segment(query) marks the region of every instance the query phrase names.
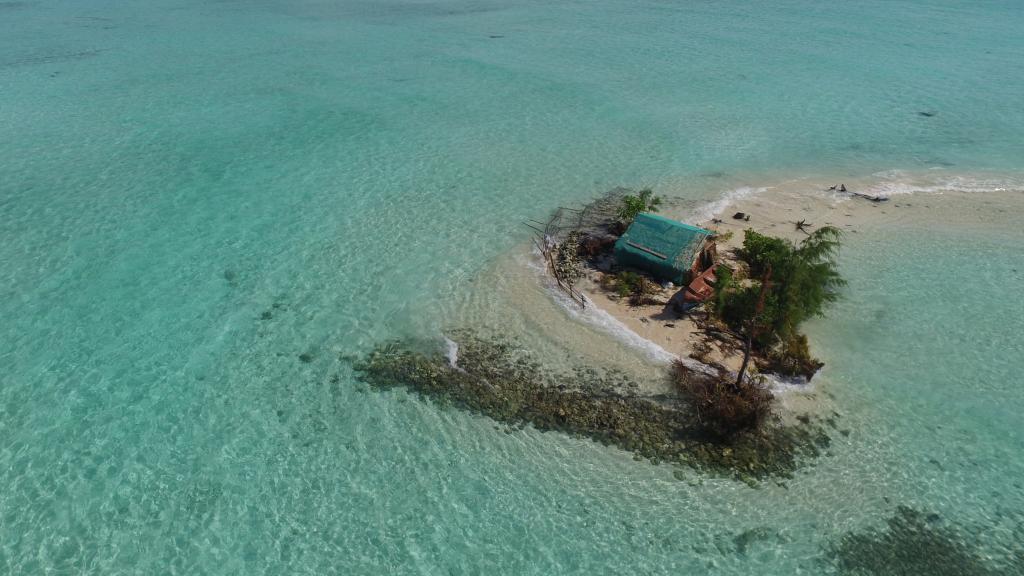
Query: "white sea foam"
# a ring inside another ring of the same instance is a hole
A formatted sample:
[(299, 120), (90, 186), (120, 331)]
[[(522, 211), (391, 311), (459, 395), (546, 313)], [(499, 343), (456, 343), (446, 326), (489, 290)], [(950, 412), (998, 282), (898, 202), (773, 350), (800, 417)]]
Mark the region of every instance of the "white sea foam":
[(643, 353), (653, 361), (668, 364), (678, 357), (655, 343), (644, 338), (630, 329), (624, 324), (609, 313), (599, 308), (586, 298), (587, 306), (583, 308), (562, 291), (546, 272), (546, 268), (542, 262), (539, 250), (534, 248), (532, 255), (528, 262), (528, 266), (536, 272), (543, 285), (552, 298), (572, 319), (599, 329), (609, 334), (621, 342)]
[(581, 307), (555, 286), (549, 286), (549, 290), (555, 299), (566, 311), (571, 318), (602, 330), (627, 345), (643, 353), (652, 360), (661, 363), (669, 363), (678, 357), (651, 341), (646, 339), (634, 332), (612, 315), (596, 306), (588, 300), (586, 308)]
[(458, 360), (458, 352), (459, 348), (458, 343), (445, 336), (443, 337), (445, 344), (445, 355), (450, 366), (457, 369), (459, 368), (457, 364)]
[(802, 377), (787, 377), (771, 374), (764, 374), (769, 389), (777, 396), (789, 392), (807, 392), (813, 389), (811, 382)]
[(728, 191), (718, 198), (718, 199), (703, 205), (696, 209), (691, 216), (694, 222), (706, 222), (717, 216), (730, 205), (740, 200), (760, 194), (772, 189), (772, 187), (751, 187), (745, 186)]
[(1000, 192), (1019, 190), (1024, 190), (1024, 181), (1003, 176), (979, 176), (926, 174), (918, 176), (899, 170), (892, 170), (874, 174), (878, 181), (868, 184), (864, 192), (872, 195), (887, 196), (920, 193), (964, 192), (973, 193)]

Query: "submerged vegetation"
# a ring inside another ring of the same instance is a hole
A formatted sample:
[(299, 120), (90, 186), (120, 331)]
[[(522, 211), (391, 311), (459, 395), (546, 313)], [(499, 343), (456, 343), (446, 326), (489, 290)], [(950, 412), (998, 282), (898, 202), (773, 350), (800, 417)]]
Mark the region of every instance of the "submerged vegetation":
[[(823, 427), (806, 416), (787, 426), (771, 411), (774, 399), (763, 378), (746, 369), (753, 351), (761, 364), (785, 373), (813, 373), (820, 365), (809, 356), (806, 338), (796, 330), (804, 319), (820, 313), (842, 284), (834, 264), (839, 232), (825, 227), (809, 235), (799, 246), (748, 230), (737, 270), (719, 266), (717, 286), (707, 305), (711, 319), (709, 337), (719, 339), (719, 349), (735, 349), (737, 336), (746, 343), (743, 366), (737, 375), (719, 364), (677, 360), (658, 385), (642, 387), (621, 373), (580, 366), (560, 372), (544, 367), (517, 342), (463, 330), (448, 336), (459, 345), (457, 363), (435, 346), (405, 341), (383, 345), (353, 365), (359, 378), (376, 388), (403, 387), (433, 401), (482, 414), (509, 425), (531, 425), (540, 430), (561, 431), (619, 447), (656, 462), (672, 462), (754, 483), (758, 479), (790, 476), (802, 460), (815, 457), (831, 443)], [(580, 210), (559, 209), (542, 228), (534, 227), (536, 243), (560, 287), (585, 308), (587, 302), (572, 286), (586, 275), (585, 263), (599, 273), (603, 287), (636, 306), (655, 304), (672, 305), (658, 284), (641, 272), (615, 269), (610, 248), (640, 212), (656, 211), (662, 200), (646, 189), (633, 194), (619, 188)], [(660, 394), (641, 393), (642, 389), (664, 391)], [(712, 350), (705, 342), (705, 357)]]
[[(899, 576), (908, 575), (951, 576), (971, 576), (1024, 575), (1024, 553), (1009, 546), (1003, 554), (997, 555), (985, 550), (981, 542), (966, 529), (945, 524), (937, 514), (921, 512), (901, 505), (889, 520), (885, 530), (870, 530), (844, 535), (828, 552), (841, 574), (855, 576)], [(1017, 539), (1023, 535), (1018, 532), (1024, 527), (1018, 526)]]
[[(536, 361), (531, 353), (515, 342), (484, 338), (467, 331), (450, 335), (460, 345), (457, 366), (452, 366), (438, 348), (406, 342), (385, 344), (354, 365), (360, 379), (377, 388), (405, 387), (424, 397), (484, 415), (511, 425), (530, 424), (540, 430), (553, 430), (578, 435), (628, 450), (656, 462), (672, 462), (750, 482), (771, 477), (789, 477), (803, 460), (817, 456), (831, 442), (823, 427), (810, 421), (794, 426), (773, 426), (732, 436), (727, 443), (698, 424), (689, 401), (681, 396), (668, 397), (643, 395), (638, 385), (621, 373), (584, 367), (552, 373)], [(689, 377), (706, 379), (710, 376), (696, 371)]]

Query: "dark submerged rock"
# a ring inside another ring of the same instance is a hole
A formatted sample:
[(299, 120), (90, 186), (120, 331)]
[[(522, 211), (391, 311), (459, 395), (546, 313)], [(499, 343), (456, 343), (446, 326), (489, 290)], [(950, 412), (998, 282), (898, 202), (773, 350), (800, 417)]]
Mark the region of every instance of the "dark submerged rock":
[(750, 484), (769, 477), (790, 477), (802, 462), (818, 456), (831, 443), (822, 426), (809, 420), (801, 426), (773, 425), (761, 431), (744, 434), (725, 440), (706, 435), (690, 407), (681, 398), (643, 396), (636, 392), (638, 386), (622, 373), (579, 366), (567, 372), (551, 372), (535, 361), (530, 353), (514, 343), (483, 339), (469, 332), (448, 335), (459, 343), (458, 368), (453, 368), (437, 347), (408, 342), (385, 343), (353, 365), (359, 378), (378, 390), (402, 386), (437, 403), (476, 412), (512, 426), (531, 424), (541, 431), (557, 431), (589, 438), (606, 445), (614, 445), (655, 462), (674, 462), (719, 475), (732, 477)]
[(840, 574), (864, 576), (915, 575), (944, 576), (987, 576), (1024, 574), (1024, 555), (1010, 545), (1005, 547), (1006, 554), (992, 555), (988, 546), (975, 535), (978, 531), (943, 523), (938, 514), (921, 512), (905, 506), (899, 506), (884, 530), (873, 529), (845, 534), (828, 551), (828, 555), (834, 562)]

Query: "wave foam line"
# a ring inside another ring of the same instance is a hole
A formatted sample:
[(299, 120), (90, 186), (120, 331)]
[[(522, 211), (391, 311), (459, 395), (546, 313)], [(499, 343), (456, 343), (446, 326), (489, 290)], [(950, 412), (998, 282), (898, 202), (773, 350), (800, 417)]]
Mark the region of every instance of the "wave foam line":
[(758, 195), (772, 189), (772, 187), (753, 187), (745, 186), (728, 191), (723, 194), (716, 200), (710, 202), (694, 210), (692, 217), (694, 222), (707, 222), (718, 216), (729, 206), (743, 199)]
[(443, 339), (445, 343), (445, 355), (451, 368), (459, 369), (457, 364), (458, 360), (458, 354), (459, 348), (458, 343), (454, 341), (446, 336), (444, 336)]
[(660, 363), (669, 364), (678, 357), (655, 343), (642, 337), (606, 311), (599, 308), (588, 298), (584, 297), (588, 305), (583, 308), (562, 291), (548, 274), (546, 268), (542, 263), (542, 255), (535, 247), (532, 252), (533, 258), (528, 259), (527, 265), (536, 273), (543, 286), (552, 298), (572, 319), (589, 325), (609, 334), (621, 342), (643, 353), (652, 360)]
[(874, 174), (881, 181), (868, 185), (866, 192), (870, 194), (884, 196), (920, 193), (962, 192), (969, 193), (985, 193), (1015, 191), (1024, 190), (1024, 182), (1003, 177), (989, 177), (951, 176), (930, 180), (915, 180), (910, 174), (897, 170), (893, 170)]

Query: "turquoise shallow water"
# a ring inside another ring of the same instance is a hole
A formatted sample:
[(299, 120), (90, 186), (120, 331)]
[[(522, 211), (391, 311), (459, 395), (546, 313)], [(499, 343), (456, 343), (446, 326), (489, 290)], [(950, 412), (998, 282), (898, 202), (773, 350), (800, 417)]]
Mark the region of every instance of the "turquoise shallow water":
[[(1009, 549), (1023, 504), (1019, 381), (1023, 260), (1018, 228), (910, 225), (852, 239), (843, 256), (852, 291), (829, 320), (812, 326), (849, 438), (838, 438), (832, 453), (784, 489), (695, 477), (679, 483), (668, 470), (583, 441), (526, 431), (506, 435), (482, 419), (359, 387), (338, 359), (396, 335), (438, 332), (449, 303), (492, 261), (527, 237), (520, 222), (619, 185), (649, 185), (695, 202), (712, 200), (742, 182), (822, 174), (866, 178), (882, 170), (937, 171), (972, 182), (993, 171), (1018, 179), (1024, 152), (1024, 13), (1017, 2), (864, 2), (831, 6), (796, 1), (753, 7), (734, 2), (233, 2), (157, 1), (145, 3), (28, 1), (0, 2), (0, 392), (0, 573), (190, 573), (195, 574), (458, 573), (820, 573), (822, 544), (848, 530), (881, 523), (899, 503), (936, 511), (952, 521), (975, 523), (996, 552)], [(760, 527), (769, 536), (738, 547), (735, 536)]]

